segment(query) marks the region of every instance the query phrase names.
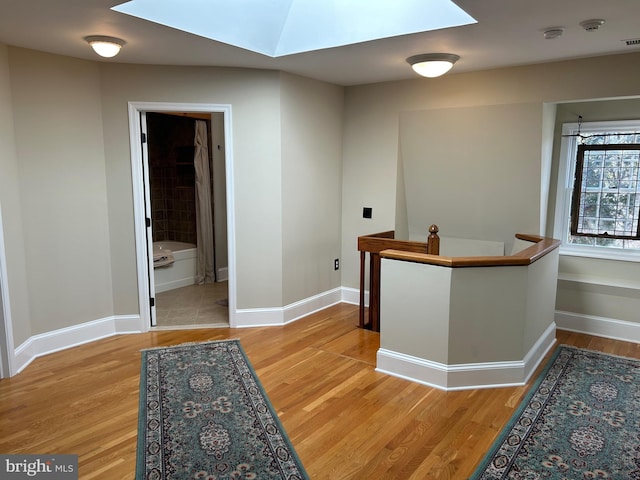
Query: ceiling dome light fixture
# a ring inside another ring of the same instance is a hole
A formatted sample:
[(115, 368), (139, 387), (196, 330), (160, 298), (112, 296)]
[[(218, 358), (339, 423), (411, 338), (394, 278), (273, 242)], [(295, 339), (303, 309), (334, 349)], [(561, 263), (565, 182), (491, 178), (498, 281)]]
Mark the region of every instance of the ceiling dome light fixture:
[(445, 53), (433, 53), (429, 54), (425, 54), (415, 55), (407, 58), (407, 62), (410, 64), (415, 72), (422, 76), (430, 78), (438, 77), (444, 74), (450, 70), (455, 62), (460, 58), (458, 55)]
[(118, 54), (122, 46), (126, 44), (124, 40), (114, 37), (96, 35), (84, 37), (84, 40), (88, 42), (94, 51), (99, 55), (106, 58), (111, 58)]

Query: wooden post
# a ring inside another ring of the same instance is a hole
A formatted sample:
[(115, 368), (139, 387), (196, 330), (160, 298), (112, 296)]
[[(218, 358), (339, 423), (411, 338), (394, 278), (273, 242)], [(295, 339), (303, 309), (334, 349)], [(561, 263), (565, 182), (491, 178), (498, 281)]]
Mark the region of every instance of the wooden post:
[(364, 293), (365, 285), (365, 251), (360, 251), (360, 284), (359, 307), (359, 328), (365, 328), (364, 316), (365, 300), (365, 291)]
[(439, 251), (440, 239), (438, 235), (439, 229), (437, 225), (433, 224), (428, 228), (430, 233), (427, 239), (427, 254), (439, 255)]

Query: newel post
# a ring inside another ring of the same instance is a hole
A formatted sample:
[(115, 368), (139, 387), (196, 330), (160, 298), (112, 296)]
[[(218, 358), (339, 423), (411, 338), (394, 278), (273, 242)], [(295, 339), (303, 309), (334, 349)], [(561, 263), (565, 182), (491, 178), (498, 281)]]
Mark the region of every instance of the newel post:
[(430, 233), (427, 239), (427, 254), (439, 255), (439, 251), (440, 239), (438, 235), (439, 229), (437, 225), (433, 224), (428, 228)]

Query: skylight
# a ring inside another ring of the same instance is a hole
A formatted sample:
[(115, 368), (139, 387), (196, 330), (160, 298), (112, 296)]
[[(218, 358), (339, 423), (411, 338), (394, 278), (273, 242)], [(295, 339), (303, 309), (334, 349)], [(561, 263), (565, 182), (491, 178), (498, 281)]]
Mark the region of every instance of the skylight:
[(449, 0), (132, 0), (114, 7), (113, 10), (207, 38), (273, 57), (281, 56), (354, 44), (373, 40), (477, 23), (474, 19)]

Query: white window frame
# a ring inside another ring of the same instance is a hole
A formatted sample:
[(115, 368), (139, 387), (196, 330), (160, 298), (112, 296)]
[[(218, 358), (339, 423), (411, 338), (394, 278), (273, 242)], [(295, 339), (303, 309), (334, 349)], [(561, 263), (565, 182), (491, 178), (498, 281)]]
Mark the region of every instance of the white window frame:
[(557, 184), (554, 229), (554, 238), (561, 240), (560, 254), (565, 255), (640, 262), (640, 249), (627, 249), (611, 247), (569, 244), (568, 240), (570, 235), (569, 228), (570, 211), (576, 163), (577, 145), (577, 134), (589, 135), (595, 133), (609, 132), (613, 133), (620, 132), (640, 132), (640, 119), (630, 121), (615, 121), (576, 123), (563, 123), (561, 145), (559, 159), (558, 180)]

